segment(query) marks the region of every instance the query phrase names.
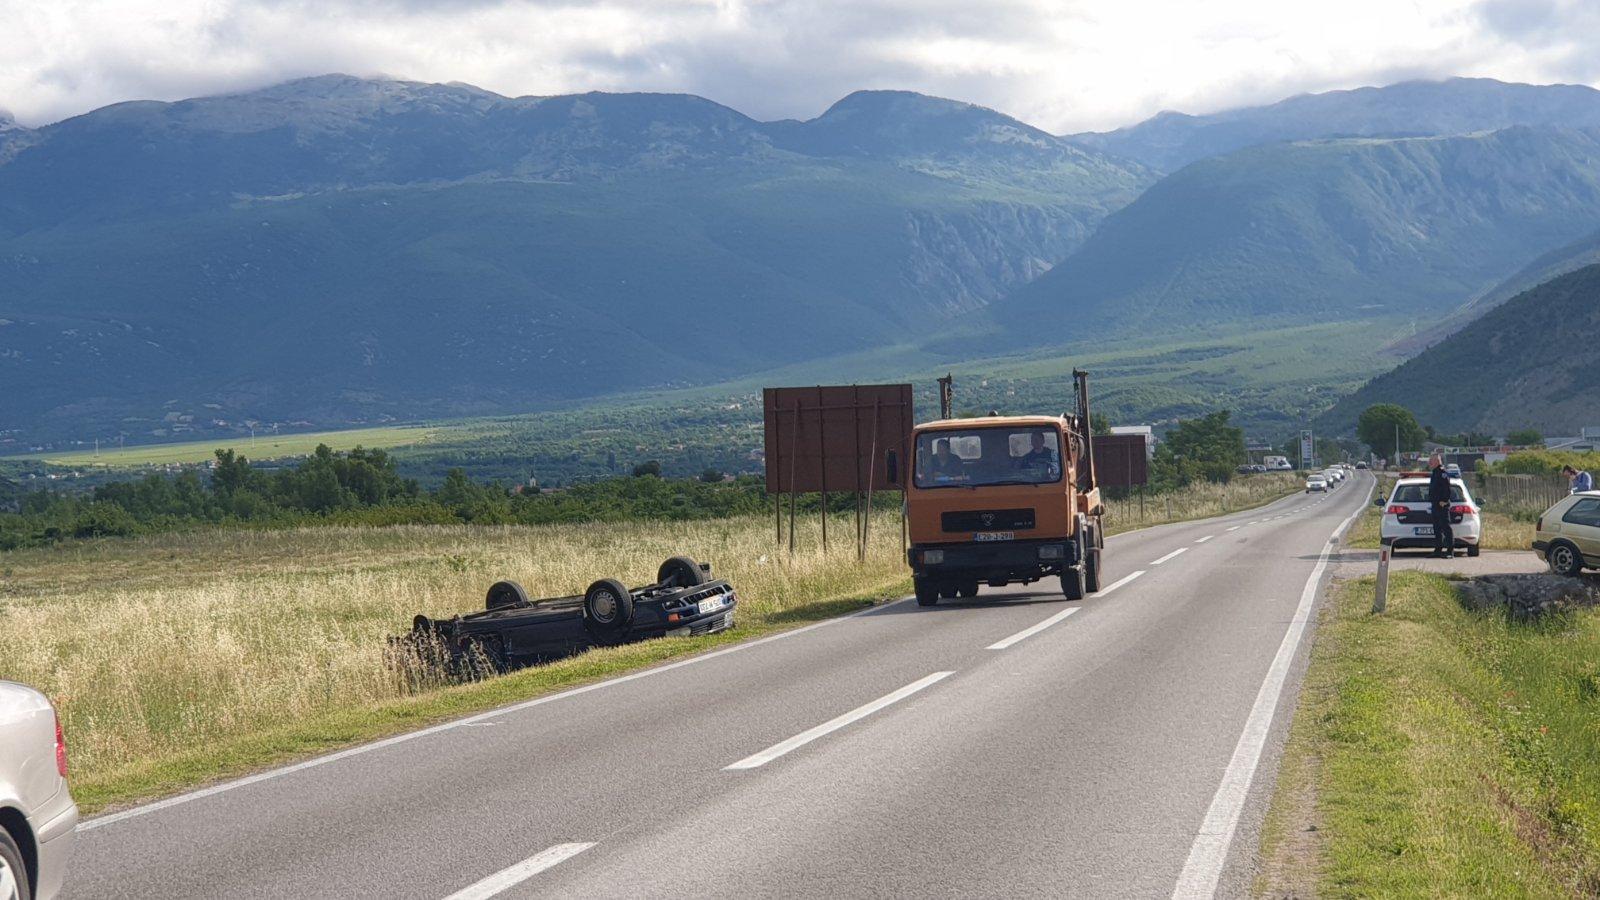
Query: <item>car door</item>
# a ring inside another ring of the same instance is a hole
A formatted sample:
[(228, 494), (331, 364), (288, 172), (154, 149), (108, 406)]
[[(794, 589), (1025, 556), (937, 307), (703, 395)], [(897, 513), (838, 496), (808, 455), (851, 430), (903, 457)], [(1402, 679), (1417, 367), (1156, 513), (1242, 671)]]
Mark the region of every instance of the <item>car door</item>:
[(1563, 515), (1561, 531), (1562, 536), (1572, 540), (1591, 564), (1600, 560), (1600, 498), (1586, 497), (1574, 502)]

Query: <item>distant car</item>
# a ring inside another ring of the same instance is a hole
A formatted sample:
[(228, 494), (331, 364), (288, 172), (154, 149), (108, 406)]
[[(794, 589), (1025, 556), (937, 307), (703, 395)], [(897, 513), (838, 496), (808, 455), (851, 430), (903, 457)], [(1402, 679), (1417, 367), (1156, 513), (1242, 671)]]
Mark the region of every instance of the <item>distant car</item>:
[(1360, 470), (1367, 470), (1368, 466), (1366, 462), (1357, 462), (1355, 465), (1355, 469)]
[(1319, 492), (1326, 492), (1330, 489), (1328, 483), (1323, 475), (1318, 474), (1309, 476), (1306, 482), (1306, 493)]
[(1444, 466), (1446, 474), (1452, 478), (1462, 478), (1462, 471), (1457, 463)]
[(1600, 568), (1600, 491), (1589, 491), (1570, 495), (1554, 504), (1539, 517), (1532, 547), (1547, 563), (1555, 574), (1575, 577), (1585, 568)]
[(59, 893), (72, 849), (78, 813), (67, 784), (67, 757), (59, 719), (49, 700), (36, 690), (14, 682), (0, 681), (0, 900), (50, 900)]
[[(1402, 473), (1387, 500), (1380, 496), (1374, 503), (1383, 507), (1380, 535), (1382, 543), (1397, 548), (1431, 548), (1435, 547), (1433, 520), (1428, 498), (1429, 476), (1421, 473)], [(1450, 516), (1454, 548), (1463, 548), (1469, 557), (1479, 556), (1482, 526), (1480, 510), (1463, 481), (1458, 478), (1451, 478)]]

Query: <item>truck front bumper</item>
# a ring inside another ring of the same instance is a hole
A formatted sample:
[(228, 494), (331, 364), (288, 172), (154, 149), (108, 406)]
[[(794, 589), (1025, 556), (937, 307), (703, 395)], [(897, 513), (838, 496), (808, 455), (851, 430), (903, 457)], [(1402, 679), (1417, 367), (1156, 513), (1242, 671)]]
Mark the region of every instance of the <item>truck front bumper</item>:
[(996, 583), (1036, 580), (1041, 577), (1058, 574), (1079, 563), (1077, 541), (1060, 539), (917, 544), (908, 551), (908, 562), (915, 576), (975, 580)]

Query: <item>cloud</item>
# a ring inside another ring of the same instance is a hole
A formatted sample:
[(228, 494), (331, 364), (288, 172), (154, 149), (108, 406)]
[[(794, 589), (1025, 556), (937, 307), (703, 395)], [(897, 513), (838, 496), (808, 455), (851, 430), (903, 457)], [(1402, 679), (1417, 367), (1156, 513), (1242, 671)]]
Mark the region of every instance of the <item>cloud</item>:
[(1462, 73), (1531, 81), (1595, 81), (1600, 68), (1579, 42), (1600, 28), (1589, 0), (1369, 0), (1161, 2), (1157, 0), (520, 0), (119, 0), (8, 0), (6, 53), (0, 56), (0, 104), (32, 126), (126, 99), (173, 99), (257, 87), (295, 77), (332, 72), (472, 83), (503, 94), (555, 94), (595, 89), (681, 91), (703, 95), (759, 118), (812, 117), (848, 91), (863, 88), (905, 88), (982, 103), (1056, 132), (1123, 125), (1169, 107), (1200, 113), (1239, 104), (1269, 102), (1291, 93)]

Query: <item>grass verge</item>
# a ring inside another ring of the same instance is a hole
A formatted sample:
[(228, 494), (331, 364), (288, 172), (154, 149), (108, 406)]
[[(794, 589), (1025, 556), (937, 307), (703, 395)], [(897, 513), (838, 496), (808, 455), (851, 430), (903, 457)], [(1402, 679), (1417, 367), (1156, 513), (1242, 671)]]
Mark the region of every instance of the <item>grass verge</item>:
[[(1481, 513), (1482, 525), (1480, 536), (1480, 547), (1485, 550), (1531, 550), (1531, 543), (1534, 537), (1534, 522), (1521, 517), (1497, 511), (1484, 509)], [(1351, 529), (1348, 546), (1361, 549), (1378, 549), (1380, 545), (1380, 530), (1381, 518), (1377, 507), (1369, 505)]]
[(1395, 574), (1386, 615), (1371, 615), (1372, 579), (1341, 584), (1326, 604), (1262, 838), (1262, 870), (1254, 888), (1262, 896), (1410, 897), (1589, 897), (1600, 895), (1600, 667), (1600, 612), (1588, 611), (1533, 625), (1512, 623), (1499, 613), (1471, 613), (1460, 607), (1451, 581), (1422, 573)]

